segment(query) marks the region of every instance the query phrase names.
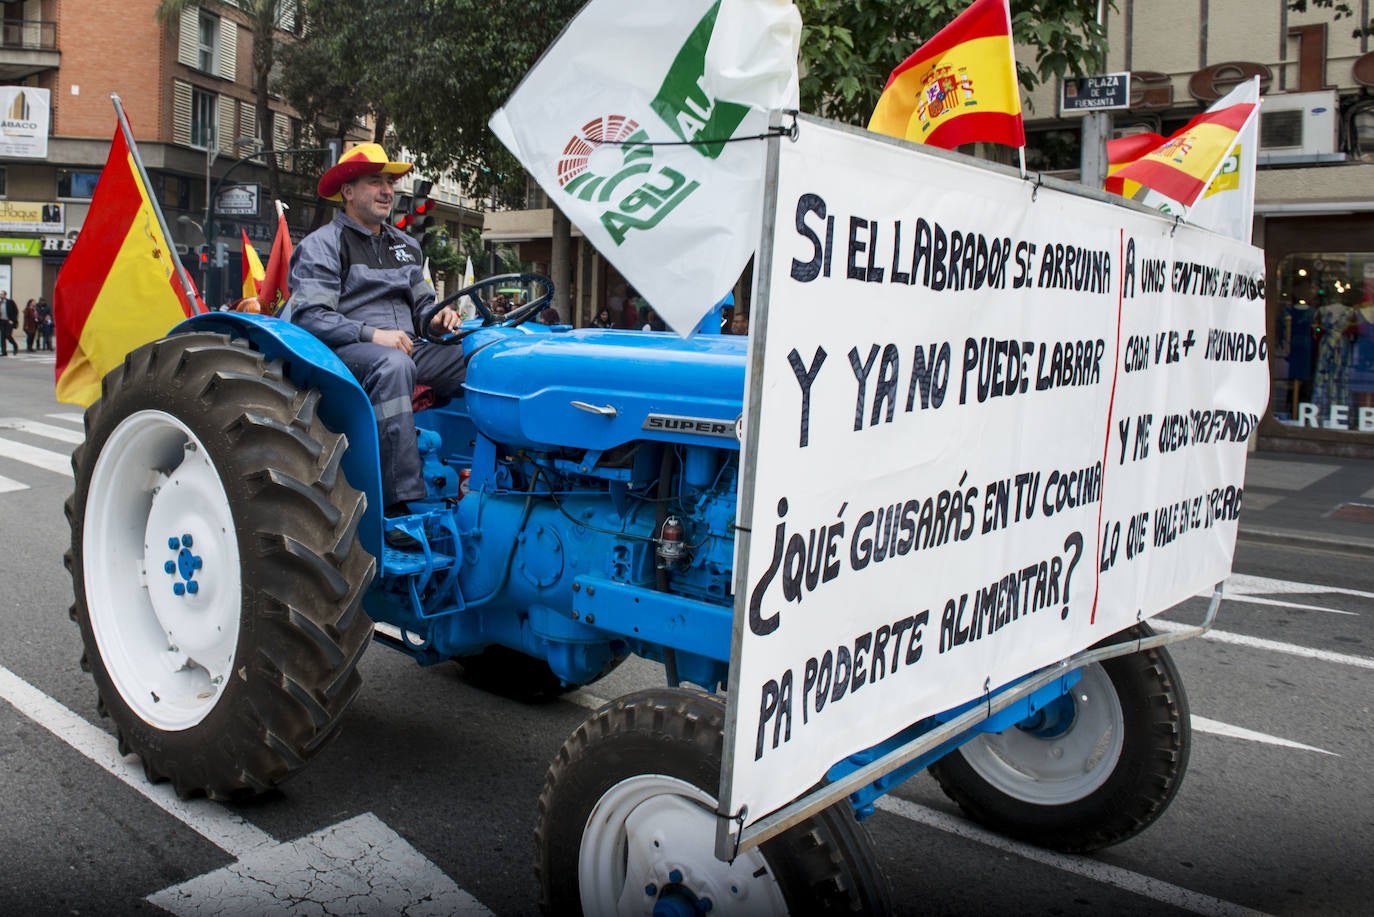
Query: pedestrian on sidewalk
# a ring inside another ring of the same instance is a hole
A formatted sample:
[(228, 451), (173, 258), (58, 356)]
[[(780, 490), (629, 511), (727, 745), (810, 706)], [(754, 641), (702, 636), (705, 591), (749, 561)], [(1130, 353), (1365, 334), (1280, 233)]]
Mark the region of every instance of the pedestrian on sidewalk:
[(27, 302), (23, 312), (23, 330), (26, 336), (26, 352), (34, 353), (39, 329), (39, 322), (35, 298), (30, 298)]
[(8, 296), (8, 291), (0, 290), (0, 356), (8, 356), (8, 347), (13, 347), (14, 353), (18, 355), (18, 347), (14, 337), (14, 331), (18, 324), (19, 318), (19, 310), (16, 302)]
[(54, 321), (51, 306), (47, 303), (46, 299), (40, 298), (37, 305), (40, 339), (40, 350), (53, 351), (53, 343)]

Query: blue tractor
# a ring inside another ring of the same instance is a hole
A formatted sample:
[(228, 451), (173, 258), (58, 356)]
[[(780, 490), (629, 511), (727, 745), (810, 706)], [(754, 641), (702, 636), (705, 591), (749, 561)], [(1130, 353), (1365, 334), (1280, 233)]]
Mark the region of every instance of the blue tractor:
[[(361, 686), (358, 661), (374, 640), (410, 655), (423, 666), (456, 660), (472, 682), (531, 700), (592, 683), (632, 653), (664, 664), (667, 686), (617, 699), (590, 716), (553, 760), (539, 804), (537, 871), (545, 909), (583, 913), (883, 912), (888, 890), (858, 819), (882, 792), (925, 765), (972, 818), (1006, 833), (1066, 851), (1088, 851), (1132, 836), (1159, 816), (1177, 790), (1188, 760), (1189, 720), (1180, 679), (1163, 647), (1133, 651), (1147, 632), (1141, 624), (1096, 660), (1041, 690), (1033, 707), (1013, 708), (729, 861), (713, 853), (733, 607), (731, 590), (746, 339), (552, 327), (526, 322), (548, 302), (552, 287), (505, 317), (492, 315), (480, 293), (532, 279), (503, 274), (463, 291), (482, 313), (452, 339), (470, 356), (465, 397), (416, 412), (429, 498), (400, 520), (382, 519), (376, 424), (366, 395), (334, 354), (309, 334), (279, 319), (229, 313), (200, 314), (132, 354), (104, 379), (103, 396), (86, 414), (86, 440), (73, 455), (76, 489), (68, 504), (76, 619), (102, 712), (112, 718), (122, 753), (137, 753), (150, 780), (171, 782), (179, 793), (232, 801), (262, 793), (291, 776), (326, 745)], [(409, 532), (421, 548), (402, 552), (385, 545), (389, 525)], [(936, 728), (946, 717), (911, 725), (895, 742)], [(831, 769), (835, 781), (864, 764), (858, 756)]]

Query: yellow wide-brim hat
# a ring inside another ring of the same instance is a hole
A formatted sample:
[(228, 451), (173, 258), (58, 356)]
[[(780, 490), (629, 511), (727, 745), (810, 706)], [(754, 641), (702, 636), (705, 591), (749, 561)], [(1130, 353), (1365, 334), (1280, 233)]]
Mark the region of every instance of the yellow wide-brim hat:
[(343, 155), (338, 162), (321, 176), (317, 188), (320, 197), (336, 202), (341, 200), (340, 188), (346, 183), (365, 174), (386, 173), (400, 176), (410, 171), (414, 164), (391, 161), (382, 146), (376, 143), (364, 143), (356, 146)]

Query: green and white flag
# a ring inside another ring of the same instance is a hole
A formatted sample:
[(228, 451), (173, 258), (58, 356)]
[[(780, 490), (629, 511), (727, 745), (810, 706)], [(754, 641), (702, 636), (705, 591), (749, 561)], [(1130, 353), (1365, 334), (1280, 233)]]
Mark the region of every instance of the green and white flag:
[[(591, 0), (527, 75), (489, 125), (558, 206), (672, 328), (686, 336), (708, 310), (732, 288), (758, 244), (761, 228), (765, 142), (760, 139), (732, 140), (766, 133), (768, 115), (760, 109), (712, 97), (706, 90), (705, 61), (721, 0)], [(795, 71), (795, 56), (776, 55)]]

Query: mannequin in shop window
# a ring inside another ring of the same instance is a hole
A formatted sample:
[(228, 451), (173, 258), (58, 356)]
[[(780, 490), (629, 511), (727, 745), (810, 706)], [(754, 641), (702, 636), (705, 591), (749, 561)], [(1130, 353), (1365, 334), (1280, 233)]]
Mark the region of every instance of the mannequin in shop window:
[(1363, 407), (1374, 407), (1374, 298), (1368, 296), (1356, 310), (1355, 329), (1351, 341), (1351, 351), (1349, 385), (1352, 401), (1352, 408)]
[(1352, 343), (1357, 330), (1357, 320), (1360, 313), (1350, 306), (1338, 301), (1324, 305), (1317, 309), (1312, 326), (1312, 335), (1315, 346), (1315, 361), (1311, 402), (1316, 406), (1319, 423), (1324, 426), (1329, 422), (1332, 406), (1347, 406), (1351, 404), (1349, 378), (1352, 353)]
[(1315, 345), (1312, 326), (1317, 310), (1303, 301), (1293, 301), (1286, 306), (1279, 319), (1278, 336), (1280, 345), (1275, 365), (1275, 379), (1288, 379), (1290, 395), (1290, 417), (1296, 422), (1304, 390), (1310, 386), (1313, 369)]

